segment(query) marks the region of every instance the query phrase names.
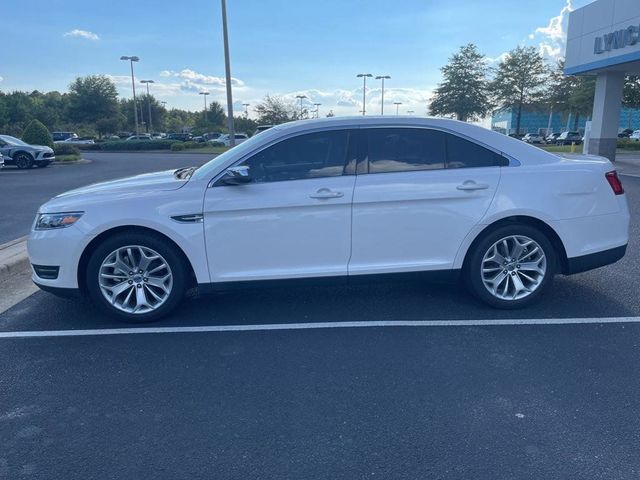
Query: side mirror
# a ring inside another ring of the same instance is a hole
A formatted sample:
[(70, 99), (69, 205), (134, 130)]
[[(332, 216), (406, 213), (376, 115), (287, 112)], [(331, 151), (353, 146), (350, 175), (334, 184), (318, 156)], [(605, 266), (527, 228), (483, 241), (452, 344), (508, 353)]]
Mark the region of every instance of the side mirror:
[(238, 166), (234, 167), (231, 167), (226, 170), (224, 175), (222, 178), (223, 183), (230, 185), (238, 185), (250, 183), (253, 179), (250, 174), (248, 166)]

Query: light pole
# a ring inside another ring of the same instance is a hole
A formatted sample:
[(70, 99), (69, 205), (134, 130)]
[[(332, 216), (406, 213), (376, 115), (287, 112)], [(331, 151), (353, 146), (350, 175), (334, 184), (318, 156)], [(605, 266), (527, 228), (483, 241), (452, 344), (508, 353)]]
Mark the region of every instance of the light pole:
[(133, 63), (139, 61), (139, 57), (135, 56), (121, 56), (120, 59), (126, 61), (130, 61), (132, 86), (133, 93), (134, 113), (136, 135), (139, 135), (138, 117), (137, 108), (136, 96), (135, 89), (135, 83), (134, 76)]
[(250, 106), (250, 104), (248, 103), (243, 103), (242, 105), (245, 109), (245, 118), (248, 118), (248, 106)]
[(204, 96), (204, 115), (205, 123), (206, 125), (208, 121), (207, 114), (207, 103), (206, 98), (209, 94), (209, 92), (207, 91), (203, 91), (199, 92), (199, 94)]
[(385, 76), (376, 76), (375, 79), (377, 80), (381, 80), (381, 115), (384, 115), (384, 85), (385, 79), (389, 79), (392, 78), (388, 75), (383, 75)]
[(300, 94), (295, 96), (297, 97), (295, 98), (299, 99), (300, 103), (300, 119), (302, 119), (303, 111), (303, 99), (305, 99), (308, 97), (305, 95)]
[(366, 78), (369, 77), (373, 77), (373, 75), (369, 73), (360, 73), (362, 74), (357, 74), (357, 78), (363, 78), (363, 98), (362, 115), (365, 116), (366, 114)]
[(319, 118), (319, 106), (323, 105), (320, 103), (314, 103), (314, 105), (316, 108), (315, 113), (315, 117), (316, 119)]
[(145, 84), (146, 84), (147, 91), (148, 109), (148, 133), (152, 133), (153, 131), (151, 113), (151, 105), (149, 88), (149, 84), (151, 83), (155, 83), (154, 80), (141, 80), (140, 83)]
[(402, 105), (402, 102), (394, 102), (394, 104), (396, 107), (396, 115), (399, 115), (399, 106)]
[(410, 115), (414, 113), (414, 110), (407, 110), (407, 114)]
[(227, 21), (226, 0), (221, 0), (221, 8), (223, 27), (224, 53), (225, 61), (225, 77), (227, 100), (227, 107), (228, 113), (227, 113), (230, 147), (235, 147), (235, 132), (234, 128), (233, 105), (230, 60)]

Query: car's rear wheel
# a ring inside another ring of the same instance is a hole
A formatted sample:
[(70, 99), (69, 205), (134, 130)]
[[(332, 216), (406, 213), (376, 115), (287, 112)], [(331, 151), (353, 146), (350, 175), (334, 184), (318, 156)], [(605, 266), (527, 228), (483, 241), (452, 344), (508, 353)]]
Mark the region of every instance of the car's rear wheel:
[(27, 153), (19, 153), (14, 156), (13, 160), (14, 160), (16, 166), (20, 169), (28, 169), (33, 167), (34, 162), (32, 157)]
[(167, 242), (160, 237), (135, 233), (133, 234), (120, 234), (110, 238), (98, 246), (89, 259), (86, 275), (87, 288), (93, 301), (104, 310), (126, 321), (133, 322), (145, 322), (155, 320), (170, 313), (181, 301), (185, 293), (186, 277), (184, 261)]
[(527, 224), (513, 224), (500, 227), (489, 232), (482, 237), (468, 257), (464, 270), (465, 280), (472, 293), (481, 300), (494, 307), (508, 309), (525, 307), (538, 299), (551, 284), (557, 268), (557, 255), (551, 242), (541, 231)]

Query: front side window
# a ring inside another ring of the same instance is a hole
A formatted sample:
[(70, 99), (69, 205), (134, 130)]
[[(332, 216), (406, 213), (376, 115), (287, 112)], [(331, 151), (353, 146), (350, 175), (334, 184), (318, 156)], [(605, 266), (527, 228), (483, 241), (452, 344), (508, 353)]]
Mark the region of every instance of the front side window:
[(505, 157), (471, 141), (462, 138), (451, 134), (446, 134), (447, 164), (447, 168), (470, 168), (500, 166), (508, 166), (508, 161)]
[(306, 134), (287, 139), (269, 147), (254, 155), (242, 164), (248, 166), (250, 174), (256, 183), (261, 183), (307, 179), (324, 177), (341, 176), (344, 170), (349, 132), (345, 130), (335, 130)]
[(445, 134), (439, 131), (426, 129), (398, 128), (369, 129), (367, 134), (369, 173), (381, 173), (424, 170), (443, 169), (445, 165), (446, 152), (445, 147)]

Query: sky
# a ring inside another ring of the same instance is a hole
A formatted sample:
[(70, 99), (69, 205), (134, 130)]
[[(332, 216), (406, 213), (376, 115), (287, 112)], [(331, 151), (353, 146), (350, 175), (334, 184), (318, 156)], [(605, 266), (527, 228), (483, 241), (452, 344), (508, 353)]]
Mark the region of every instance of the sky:
[[(243, 103), (249, 103), (249, 116), (255, 116), (252, 109), (267, 93), (295, 100), (295, 95), (306, 94), (305, 107), (320, 102), (320, 114), (353, 115), (361, 111), (363, 87), (357, 73), (392, 76), (385, 84), (385, 113), (395, 113), (394, 102), (401, 102), (400, 113), (426, 114), (428, 101), (441, 78), (440, 69), (461, 45), (475, 43), (493, 67), (507, 51), (519, 45), (535, 46), (552, 62), (563, 54), (568, 12), (592, 0), (372, 0), (324, 0), (318, 3), (305, 0), (227, 0), (234, 110), (244, 110)], [(0, 52), (0, 90), (66, 91), (74, 77), (100, 73), (112, 77), (122, 98), (132, 96), (129, 63), (120, 60), (121, 55), (137, 55), (141, 62), (134, 64), (136, 81), (152, 79), (151, 93), (171, 107), (200, 110), (204, 101), (199, 91), (210, 91), (208, 98), (226, 105), (220, 0), (147, 1), (115, 0), (2, 0), (2, 48)], [(379, 113), (381, 106), (380, 81), (370, 80), (367, 86), (367, 113)]]

